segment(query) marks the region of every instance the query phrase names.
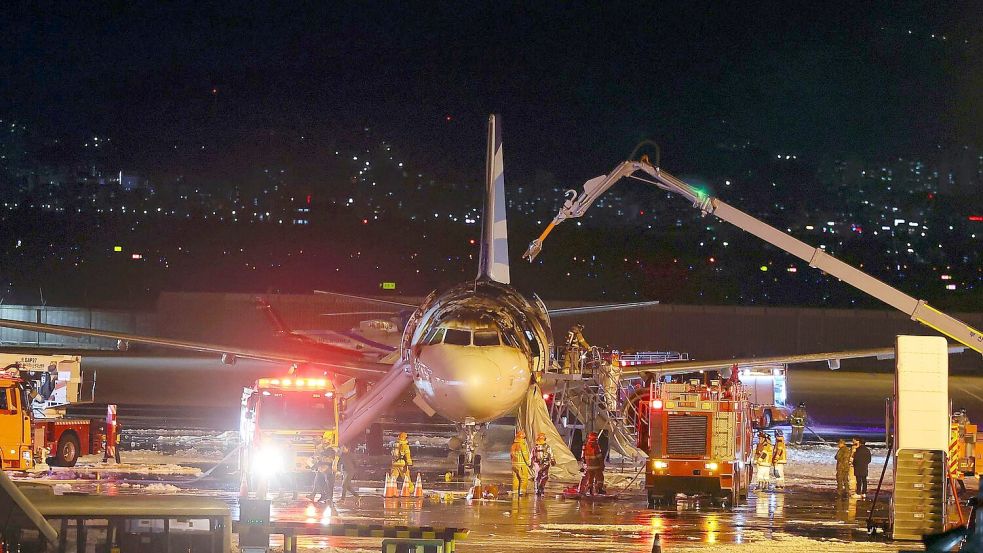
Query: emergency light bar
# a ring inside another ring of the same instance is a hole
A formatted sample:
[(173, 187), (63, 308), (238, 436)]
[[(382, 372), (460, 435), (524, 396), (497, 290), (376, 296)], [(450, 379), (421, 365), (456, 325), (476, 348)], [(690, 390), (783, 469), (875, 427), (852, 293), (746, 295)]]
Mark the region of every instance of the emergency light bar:
[(301, 389), (330, 388), (331, 384), (327, 379), (321, 378), (308, 378), (310, 379), (300, 378), (295, 379), (285, 378), (281, 379), (275, 378), (262, 378), (258, 380), (258, 387), (262, 388), (267, 387), (275, 387)]

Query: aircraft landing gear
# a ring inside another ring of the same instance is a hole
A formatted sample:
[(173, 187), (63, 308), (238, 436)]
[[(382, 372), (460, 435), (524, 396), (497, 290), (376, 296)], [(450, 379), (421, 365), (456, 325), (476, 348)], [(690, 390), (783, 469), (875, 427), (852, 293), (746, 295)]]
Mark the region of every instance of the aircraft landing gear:
[(469, 474), (480, 475), (481, 465), (481, 455), (476, 455), (476, 443), (478, 435), (483, 429), (483, 426), (475, 423), (474, 420), (469, 418), (465, 422), (460, 428), (461, 434), (461, 445), (462, 451), (458, 456), (457, 475), (463, 477)]

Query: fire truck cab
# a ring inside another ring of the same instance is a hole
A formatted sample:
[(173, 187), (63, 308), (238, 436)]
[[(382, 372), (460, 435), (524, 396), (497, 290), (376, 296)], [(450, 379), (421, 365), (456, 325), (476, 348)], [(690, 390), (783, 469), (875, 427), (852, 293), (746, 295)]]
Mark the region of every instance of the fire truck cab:
[(83, 400), (81, 362), (78, 356), (23, 356), (16, 354), (3, 354), (0, 358), (4, 370), (0, 374), (0, 462), (3, 470), (28, 470), (43, 462), (59, 466), (74, 466), (80, 456), (101, 452), (104, 446), (106, 428), (105, 421), (98, 419), (64, 417), (64, 406), (82, 401), (91, 401), (91, 397)]
[(310, 473), (310, 462), (317, 445), (322, 442), (325, 432), (332, 430), (334, 447), (338, 446), (339, 397), (331, 380), (324, 377), (302, 377), (291, 376), (279, 378), (261, 378), (250, 388), (244, 388), (241, 405), (240, 432), (242, 443), (240, 451), (240, 466), (243, 494), (254, 491), (262, 498), (273, 480), (282, 486), (296, 486), (296, 477), (303, 473)]
[(650, 508), (660, 501), (674, 506), (677, 494), (705, 494), (721, 506), (732, 507), (747, 497), (751, 480), (752, 432), (752, 413), (747, 391), (742, 384), (731, 381), (722, 384), (720, 380), (705, 381), (700, 378), (684, 378), (669, 382), (651, 382), (647, 396), (639, 401), (639, 448), (647, 452), (646, 479), (647, 498)]

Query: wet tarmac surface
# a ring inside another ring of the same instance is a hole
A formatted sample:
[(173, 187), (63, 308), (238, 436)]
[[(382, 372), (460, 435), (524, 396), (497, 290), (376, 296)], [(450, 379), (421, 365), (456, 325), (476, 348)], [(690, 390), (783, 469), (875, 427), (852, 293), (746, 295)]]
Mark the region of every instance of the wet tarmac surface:
[[(458, 542), (457, 551), (512, 551), (516, 552), (573, 551), (650, 552), (657, 535), (664, 552), (695, 549), (725, 551), (738, 546), (743, 551), (891, 551), (919, 549), (918, 545), (868, 537), (865, 527), (871, 500), (835, 500), (831, 488), (792, 485), (783, 492), (753, 492), (747, 501), (732, 510), (717, 508), (695, 499), (680, 499), (676, 508), (647, 509), (643, 490), (634, 485), (612, 499), (565, 499), (560, 495), (561, 485), (552, 486), (546, 496), (469, 501), (460, 496), (466, 485), (440, 483), (423, 498), (384, 498), (372, 481), (359, 482), (362, 494), (359, 498), (338, 499), (332, 504), (313, 503), (302, 496), (295, 499), (289, 494), (272, 495), (272, 520), (315, 528), (325, 524), (358, 524), (396, 526), (462, 527), (471, 530), (468, 539)], [(223, 480), (202, 480), (190, 486), (136, 485), (107, 482), (72, 485), (73, 491), (114, 495), (133, 493), (183, 493), (214, 496), (227, 500), (237, 519), (239, 502), (233, 481)], [(378, 551), (382, 539), (311, 536), (298, 540), (301, 551)], [(457, 492), (457, 498), (447, 501), (440, 497), (441, 489)], [(882, 519), (886, 516), (886, 504), (882, 499), (874, 517)], [(273, 537), (273, 546), (283, 545), (278, 537)]]

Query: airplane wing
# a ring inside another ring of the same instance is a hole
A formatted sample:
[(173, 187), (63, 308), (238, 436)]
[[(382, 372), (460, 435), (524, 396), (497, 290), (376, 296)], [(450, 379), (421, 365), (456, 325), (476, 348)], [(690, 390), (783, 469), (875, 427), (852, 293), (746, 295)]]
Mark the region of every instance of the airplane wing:
[(116, 340), (125, 343), (134, 343), (220, 355), (224, 358), (244, 358), (272, 362), (321, 367), (338, 373), (360, 378), (369, 378), (382, 376), (389, 371), (390, 366), (378, 363), (361, 361), (357, 359), (340, 359), (317, 358), (304, 355), (295, 355), (285, 352), (278, 352), (237, 347), (131, 334), (121, 332), (37, 323), (5, 319), (0, 319), (0, 326), (28, 331), (80, 337), (84, 336)]
[(609, 304), (564, 308), (549, 309), (548, 312), (551, 317), (568, 316), (590, 313), (628, 309), (640, 308), (659, 304), (659, 301), (647, 301), (641, 302)]
[(417, 305), (401, 302), (373, 298), (335, 292), (320, 290), (313, 290), (314, 294), (326, 295), (375, 303), (383, 305), (389, 305), (404, 308), (415, 309), (419, 306)]
[[(765, 357), (728, 359), (705, 361), (691, 361), (656, 363), (637, 365), (628, 365), (623, 360), (622, 377), (627, 378), (648, 374), (657, 375), (676, 374), (694, 372), (704, 370), (716, 370), (734, 367), (743, 368), (749, 368), (761, 366), (794, 364), (816, 362), (828, 362), (832, 368), (838, 368), (839, 362), (844, 359), (873, 358), (880, 360), (893, 359), (895, 355), (895, 348), (874, 348), (872, 349), (850, 350), (834, 352)], [(960, 345), (950, 345), (948, 349), (950, 354), (962, 353), (967, 347)]]

